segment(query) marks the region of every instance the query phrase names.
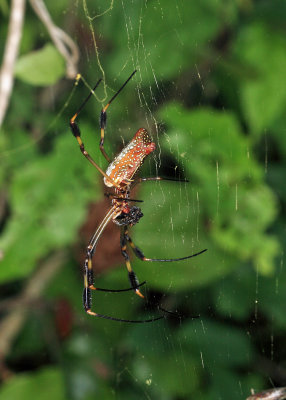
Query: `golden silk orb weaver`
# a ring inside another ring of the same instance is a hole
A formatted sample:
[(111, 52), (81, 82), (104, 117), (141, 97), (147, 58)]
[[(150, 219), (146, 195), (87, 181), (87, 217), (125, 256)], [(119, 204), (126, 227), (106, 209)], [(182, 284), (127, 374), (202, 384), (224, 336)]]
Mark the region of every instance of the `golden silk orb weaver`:
[[(107, 110), (113, 101), (127, 84), (136, 72), (136, 69), (103, 108), (100, 115), (100, 134), (101, 136), (99, 146), (102, 154), (109, 164), (106, 173), (101, 169), (86, 150), (83, 142), (81, 138), (81, 132), (76, 120), (78, 116), (102, 80), (100, 78), (79, 109), (70, 120), (70, 126), (72, 133), (76, 138), (82, 153), (88, 160), (100, 173), (104, 179), (104, 184), (108, 187), (113, 189), (114, 193), (108, 193), (107, 196), (111, 198), (111, 207), (96, 230), (89, 243), (86, 249), (86, 256), (84, 264), (84, 278), (83, 305), (86, 312), (90, 315), (115, 321), (135, 323), (139, 323), (152, 322), (165, 317), (166, 310), (159, 308), (164, 314), (150, 319), (142, 320), (133, 320), (118, 318), (101, 314), (91, 310), (92, 300), (91, 291), (120, 292), (132, 290), (143, 299), (144, 297), (139, 288), (147, 282), (140, 283), (135, 273), (132, 268), (129, 255), (127, 249), (127, 243), (137, 258), (143, 261), (158, 262), (168, 262), (185, 260), (196, 256), (206, 251), (206, 249), (194, 254), (184, 257), (172, 259), (161, 259), (147, 258), (143, 253), (134, 243), (129, 235), (128, 228), (136, 224), (143, 216), (141, 208), (130, 204), (143, 201), (130, 198), (130, 191), (139, 183), (149, 181), (172, 180), (177, 181), (176, 179), (162, 178), (158, 176), (154, 177), (140, 178), (134, 178), (145, 158), (156, 149), (156, 145), (152, 141), (146, 129), (140, 128), (132, 139), (112, 161), (104, 150), (104, 142), (107, 117)], [(130, 288), (117, 290), (97, 288), (94, 284), (94, 278), (92, 260), (98, 242), (105, 228), (110, 221), (121, 227), (121, 236), (120, 240), (121, 252), (125, 260), (130, 284)]]

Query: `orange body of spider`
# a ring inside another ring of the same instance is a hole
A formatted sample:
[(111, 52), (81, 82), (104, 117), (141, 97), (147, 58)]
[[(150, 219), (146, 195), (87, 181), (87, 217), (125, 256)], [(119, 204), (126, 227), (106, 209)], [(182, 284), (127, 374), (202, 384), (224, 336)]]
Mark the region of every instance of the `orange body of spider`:
[[(129, 185), (133, 177), (136, 173), (142, 164), (146, 156), (155, 150), (155, 143), (152, 142), (150, 137), (148, 133), (144, 128), (140, 128), (136, 133), (132, 140), (122, 150), (119, 154), (109, 165), (106, 171), (106, 175), (107, 175), (115, 182), (119, 184), (124, 188), (124, 187)], [(109, 187), (113, 187), (114, 185), (104, 177), (104, 181), (105, 185)]]
[(140, 208), (134, 206), (130, 207), (129, 193), (132, 186), (132, 179), (142, 164), (147, 155), (154, 151), (156, 147), (145, 128), (140, 128), (136, 133), (133, 138), (122, 150), (109, 165), (106, 171), (106, 175), (112, 179), (110, 181), (104, 176), (104, 182), (106, 186), (114, 188), (115, 196), (112, 200), (113, 214), (112, 221), (118, 225), (129, 225), (131, 226), (138, 222), (143, 215)]

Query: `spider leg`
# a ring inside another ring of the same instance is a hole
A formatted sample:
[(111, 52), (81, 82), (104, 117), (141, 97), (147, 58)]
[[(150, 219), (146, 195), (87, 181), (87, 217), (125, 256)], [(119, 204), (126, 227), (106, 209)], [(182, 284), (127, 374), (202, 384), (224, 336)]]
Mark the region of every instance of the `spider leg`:
[[(90, 241), (86, 253), (87, 253), (84, 266), (84, 279), (87, 283), (87, 286), (85, 286), (85, 289), (89, 289), (94, 290), (106, 292), (123, 292), (133, 290), (133, 288), (121, 289), (109, 289), (99, 288), (94, 286), (94, 277), (92, 263), (92, 258), (96, 249), (97, 243), (105, 227), (109, 221), (110, 217), (109, 212), (103, 220), (93, 236)], [(142, 286), (147, 282), (145, 281), (141, 283), (138, 282), (138, 287)], [(112, 218), (112, 212), (111, 215)]]
[(125, 260), (126, 265), (128, 273), (129, 280), (131, 285), (131, 287), (135, 292), (136, 294), (142, 298), (144, 298), (144, 295), (140, 292), (138, 284), (139, 284), (139, 281), (135, 273), (132, 268), (130, 261), (130, 258), (127, 251), (127, 236), (126, 234), (127, 230), (127, 226), (122, 227), (120, 242), (121, 246), (121, 252)]
[[(187, 183), (190, 181), (186, 180), (182, 180), (169, 178), (157, 177), (149, 177), (145, 178), (143, 177), (135, 180), (131, 185), (131, 189), (138, 184), (143, 182), (150, 181), (166, 181), (183, 182)], [(110, 193), (104, 193), (104, 194), (107, 198), (111, 198), (120, 201), (140, 202), (145, 202), (142, 200), (127, 198), (123, 198), (114, 196), (114, 194)]]
[[(114, 321), (129, 323), (147, 323), (152, 322), (165, 318), (165, 316), (163, 315), (149, 319), (143, 320), (135, 320), (123, 319), (112, 317), (105, 315), (97, 313), (90, 311), (89, 314), (90, 315), (97, 317)], [(163, 308), (161, 311), (165, 313), (167, 313), (166, 312)]]
[(136, 257), (137, 257), (142, 261), (161, 262), (167, 262), (180, 261), (194, 257), (199, 255), (208, 250), (206, 249), (188, 256), (183, 257), (179, 258), (163, 259), (161, 259), (147, 258), (143, 253), (134, 243), (128, 234), (128, 230), (126, 229), (124, 234), (126, 242), (127, 240), (129, 244)]
[[(95, 290), (103, 292), (126, 292), (133, 289), (132, 288), (124, 289), (105, 289), (99, 288), (94, 286), (94, 278), (92, 264), (92, 258), (96, 249), (96, 246), (101, 235), (104, 229), (112, 217), (113, 215), (113, 211), (114, 210), (110, 209), (92, 237), (86, 250), (86, 257), (84, 265), (84, 309), (90, 308), (88, 302), (88, 297), (90, 297), (90, 290)], [(146, 282), (138, 283), (138, 287), (143, 286)]]
[(75, 137), (78, 143), (80, 149), (82, 153), (88, 160), (101, 174), (103, 176), (114, 186), (120, 189), (120, 185), (111, 179), (97, 164), (86, 150), (83, 142), (81, 138), (81, 134), (79, 126), (76, 121), (76, 119), (81, 111), (88, 101), (93, 93), (96, 89), (100, 83), (102, 79), (99, 79), (92, 91), (91, 91), (78, 110), (70, 120), (70, 126), (72, 133)]
[[(122, 322), (133, 323), (142, 323), (153, 322), (160, 319), (164, 318), (164, 315), (144, 320), (133, 320), (117, 318), (97, 313), (91, 310), (92, 300), (91, 294), (91, 290), (96, 290), (112, 292), (119, 292), (123, 291), (134, 290), (134, 288), (123, 289), (119, 290), (112, 290), (96, 288), (93, 282), (93, 278), (92, 257), (95, 251), (97, 244), (102, 233), (106, 226), (113, 216), (113, 208), (111, 208), (101, 223), (92, 237), (87, 248), (87, 254), (84, 266), (84, 282), (83, 301), (84, 309), (89, 315), (105, 319)], [(140, 284), (138, 282), (136, 289), (146, 283), (144, 282)]]
[(158, 177), (142, 177), (135, 179), (133, 183), (132, 184), (132, 188), (139, 184), (143, 182), (152, 181), (169, 181), (180, 182), (189, 183), (189, 181), (185, 179), (184, 180), (172, 178), (167, 178), (156, 176)]
[(94, 285), (94, 279), (92, 263), (92, 258), (96, 248), (99, 239), (104, 229), (113, 216), (113, 210), (111, 207), (108, 212), (92, 237), (87, 247), (86, 254), (86, 258), (84, 264), (84, 281), (83, 302), (84, 308), (87, 313), (91, 313), (91, 305), (92, 301), (91, 294), (91, 290), (96, 290), (96, 287)]
[[(146, 258), (140, 249), (135, 245), (131, 239), (128, 234), (128, 227), (124, 225), (122, 232), (121, 241), (122, 249), (122, 253), (124, 256), (126, 260), (127, 270), (128, 268), (128, 273), (130, 274), (128, 266), (129, 263), (130, 268), (131, 268), (128, 254), (126, 251), (126, 245), (128, 241), (135, 255), (143, 261), (169, 261), (167, 262), (183, 260), (184, 259), (193, 257), (202, 253), (207, 250), (204, 250), (200, 252), (190, 256), (182, 258), (176, 259), (150, 259)], [(164, 313), (178, 317), (182, 318), (177, 312), (173, 312), (165, 309), (160, 305), (158, 303), (158, 309)], [(134, 279), (134, 284), (139, 281), (138, 280), (133, 270), (131, 269), (131, 277), (129, 274), (129, 278), (132, 286), (132, 279)], [(135, 291), (140, 297), (143, 295), (138, 293), (138, 285), (137, 288), (135, 286)], [(199, 316), (194, 316), (191, 318), (199, 318)]]
[(104, 142), (105, 130), (107, 122), (107, 114), (106, 112), (108, 108), (113, 101), (123, 89), (136, 72), (136, 70), (135, 70), (120, 88), (109, 101), (103, 108), (101, 111), (100, 118), (100, 126), (101, 134), (100, 145), (100, 149), (103, 155), (110, 164), (111, 160), (107, 154), (106, 153), (104, 147)]
[[(114, 293), (125, 292), (129, 291), (134, 290), (133, 288), (119, 289), (108, 289), (96, 287), (96, 288), (91, 287), (92, 290), (102, 291), (103, 292)], [(138, 284), (138, 288), (146, 284), (146, 281), (141, 282), (143, 283)]]
[(128, 198), (117, 197), (113, 194), (108, 192), (109, 193), (105, 192), (107, 193), (104, 193), (104, 196), (108, 198), (114, 199), (119, 201), (132, 202), (139, 202), (141, 203), (145, 201), (141, 200)]
[[(130, 190), (134, 188), (137, 184), (148, 181), (166, 181), (183, 182), (187, 183), (189, 182), (188, 180), (184, 180), (168, 178), (158, 177), (144, 177), (138, 178), (132, 182)], [(104, 193), (104, 195), (108, 198), (110, 198), (123, 201), (138, 202), (143, 202), (143, 200), (134, 199), (128, 198), (122, 198), (114, 196), (114, 194), (110, 193)]]
[[(199, 252), (189, 256), (180, 258), (168, 259), (154, 259), (146, 258), (143, 253), (134, 243), (128, 234), (127, 226), (126, 229), (124, 230), (125, 242), (128, 242), (135, 255), (141, 260), (143, 261), (164, 262), (168, 262), (184, 260), (190, 258), (194, 257), (203, 253), (208, 249), (205, 249)], [(158, 304), (158, 309), (164, 313), (166, 314), (173, 315), (177, 317), (183, 317), (178, 314), (178, 313), (170, 311), (165, 309), (159, 305)], [(199, 318), (199, 316), (192, 316), (192, 319)]]

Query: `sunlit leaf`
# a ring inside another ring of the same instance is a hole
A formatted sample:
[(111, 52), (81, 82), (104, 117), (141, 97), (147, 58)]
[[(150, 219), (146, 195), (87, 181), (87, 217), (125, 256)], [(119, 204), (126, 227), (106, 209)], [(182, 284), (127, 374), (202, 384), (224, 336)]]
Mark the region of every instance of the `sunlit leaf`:
[(33, 85), (42, 86), (46, 86), (51, 85), (55, 83), (64, 76), (65, 72), (65, 67), (63, 58), (55, 48), (55, 47), (50, 44), (48, 44), (41, 49), (21, 56), (18, 60), (15, 67), (15, 76), (27, 83)]

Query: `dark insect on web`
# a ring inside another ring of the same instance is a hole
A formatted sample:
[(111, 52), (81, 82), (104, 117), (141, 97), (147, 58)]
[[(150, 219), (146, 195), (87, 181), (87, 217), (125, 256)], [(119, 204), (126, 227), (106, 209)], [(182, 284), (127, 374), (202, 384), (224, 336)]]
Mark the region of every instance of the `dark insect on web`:
[[(139, 323), (152, 322), (163, 318), (166, 312), (171, 313), (161, 308), (159, 308), (164, 314), (147, 320), (133, 320), (123, 319), (97, 313), (91, 310), (92, 301), (91, 294), (93, 290), (109, 292), (122, 292), (132, 290), (143, 299), (144, 297), (139, 288), (147, 282), (144, 282), (140, 284), (136, 275), (132, 268), (129, 255), (127, 251), (127, 243), (137, 258), (143, 261), (160, 262), (168, 262), (185, 260), (199, 255), (206, 251), (205, 249), (197, 253), (184, 257), (172, 259), (159, 259), (147, 258), (131, 239), (129, 235), (128, 228), (134, 225), (143, 217), (143, 213), (139, 207), (131, 205), (132, 202), (140, 202), (142, 201), (130, 198), (130, 193), (134, 186), (141, 182), (152, 181), (170, 180), (179, 181), (175, 179), (156, 177), (139, 178), (133, 179), (143, 162), (146, 156), (155, 150), (155, 143), (153, 143), (147, 131), (143, 127), (138, 130), (133, 138), (114, 160), (111, 160), (104, 149), (104, 140), (107, 117), (106, 111), (113, 101), (127, 84), (136, 72), (135, 70), (102, 110), (100, 116), (100, 125), (101, 137), (99, 146), (102, 153), (105, 158), (109, 163), (106, 173), (102, 170), (85, 149), (84, 145), (81, 138), (81, 133), (76, 120), (78, 116), (100, 83), (102, 79), (99, 80), (94, 87), (78, 110), (70, 120), (70, 128), (78, 143), (82, 153), (88, 160), (101, 174), (104, 178), (104, 182), (106, 186), (113, 189), (115, 193), (108, 193), (107, 196), (111, 198), (111, 206), (89, 242), (86, 251), (86, 256), (84, 266), (84, 280), (83, 303), (85, 311), (90, 315), (111, 320), (123, 322)], [(125, 260), (131, 288), (115, 290), (98, 288), (94, 286), (94, 281), (92, 259), (96, 249), (97, 244), (105, 228), (110, 221), (121, 227), (121, 237), (120, 242), (121, 248), (121, 252)]]

